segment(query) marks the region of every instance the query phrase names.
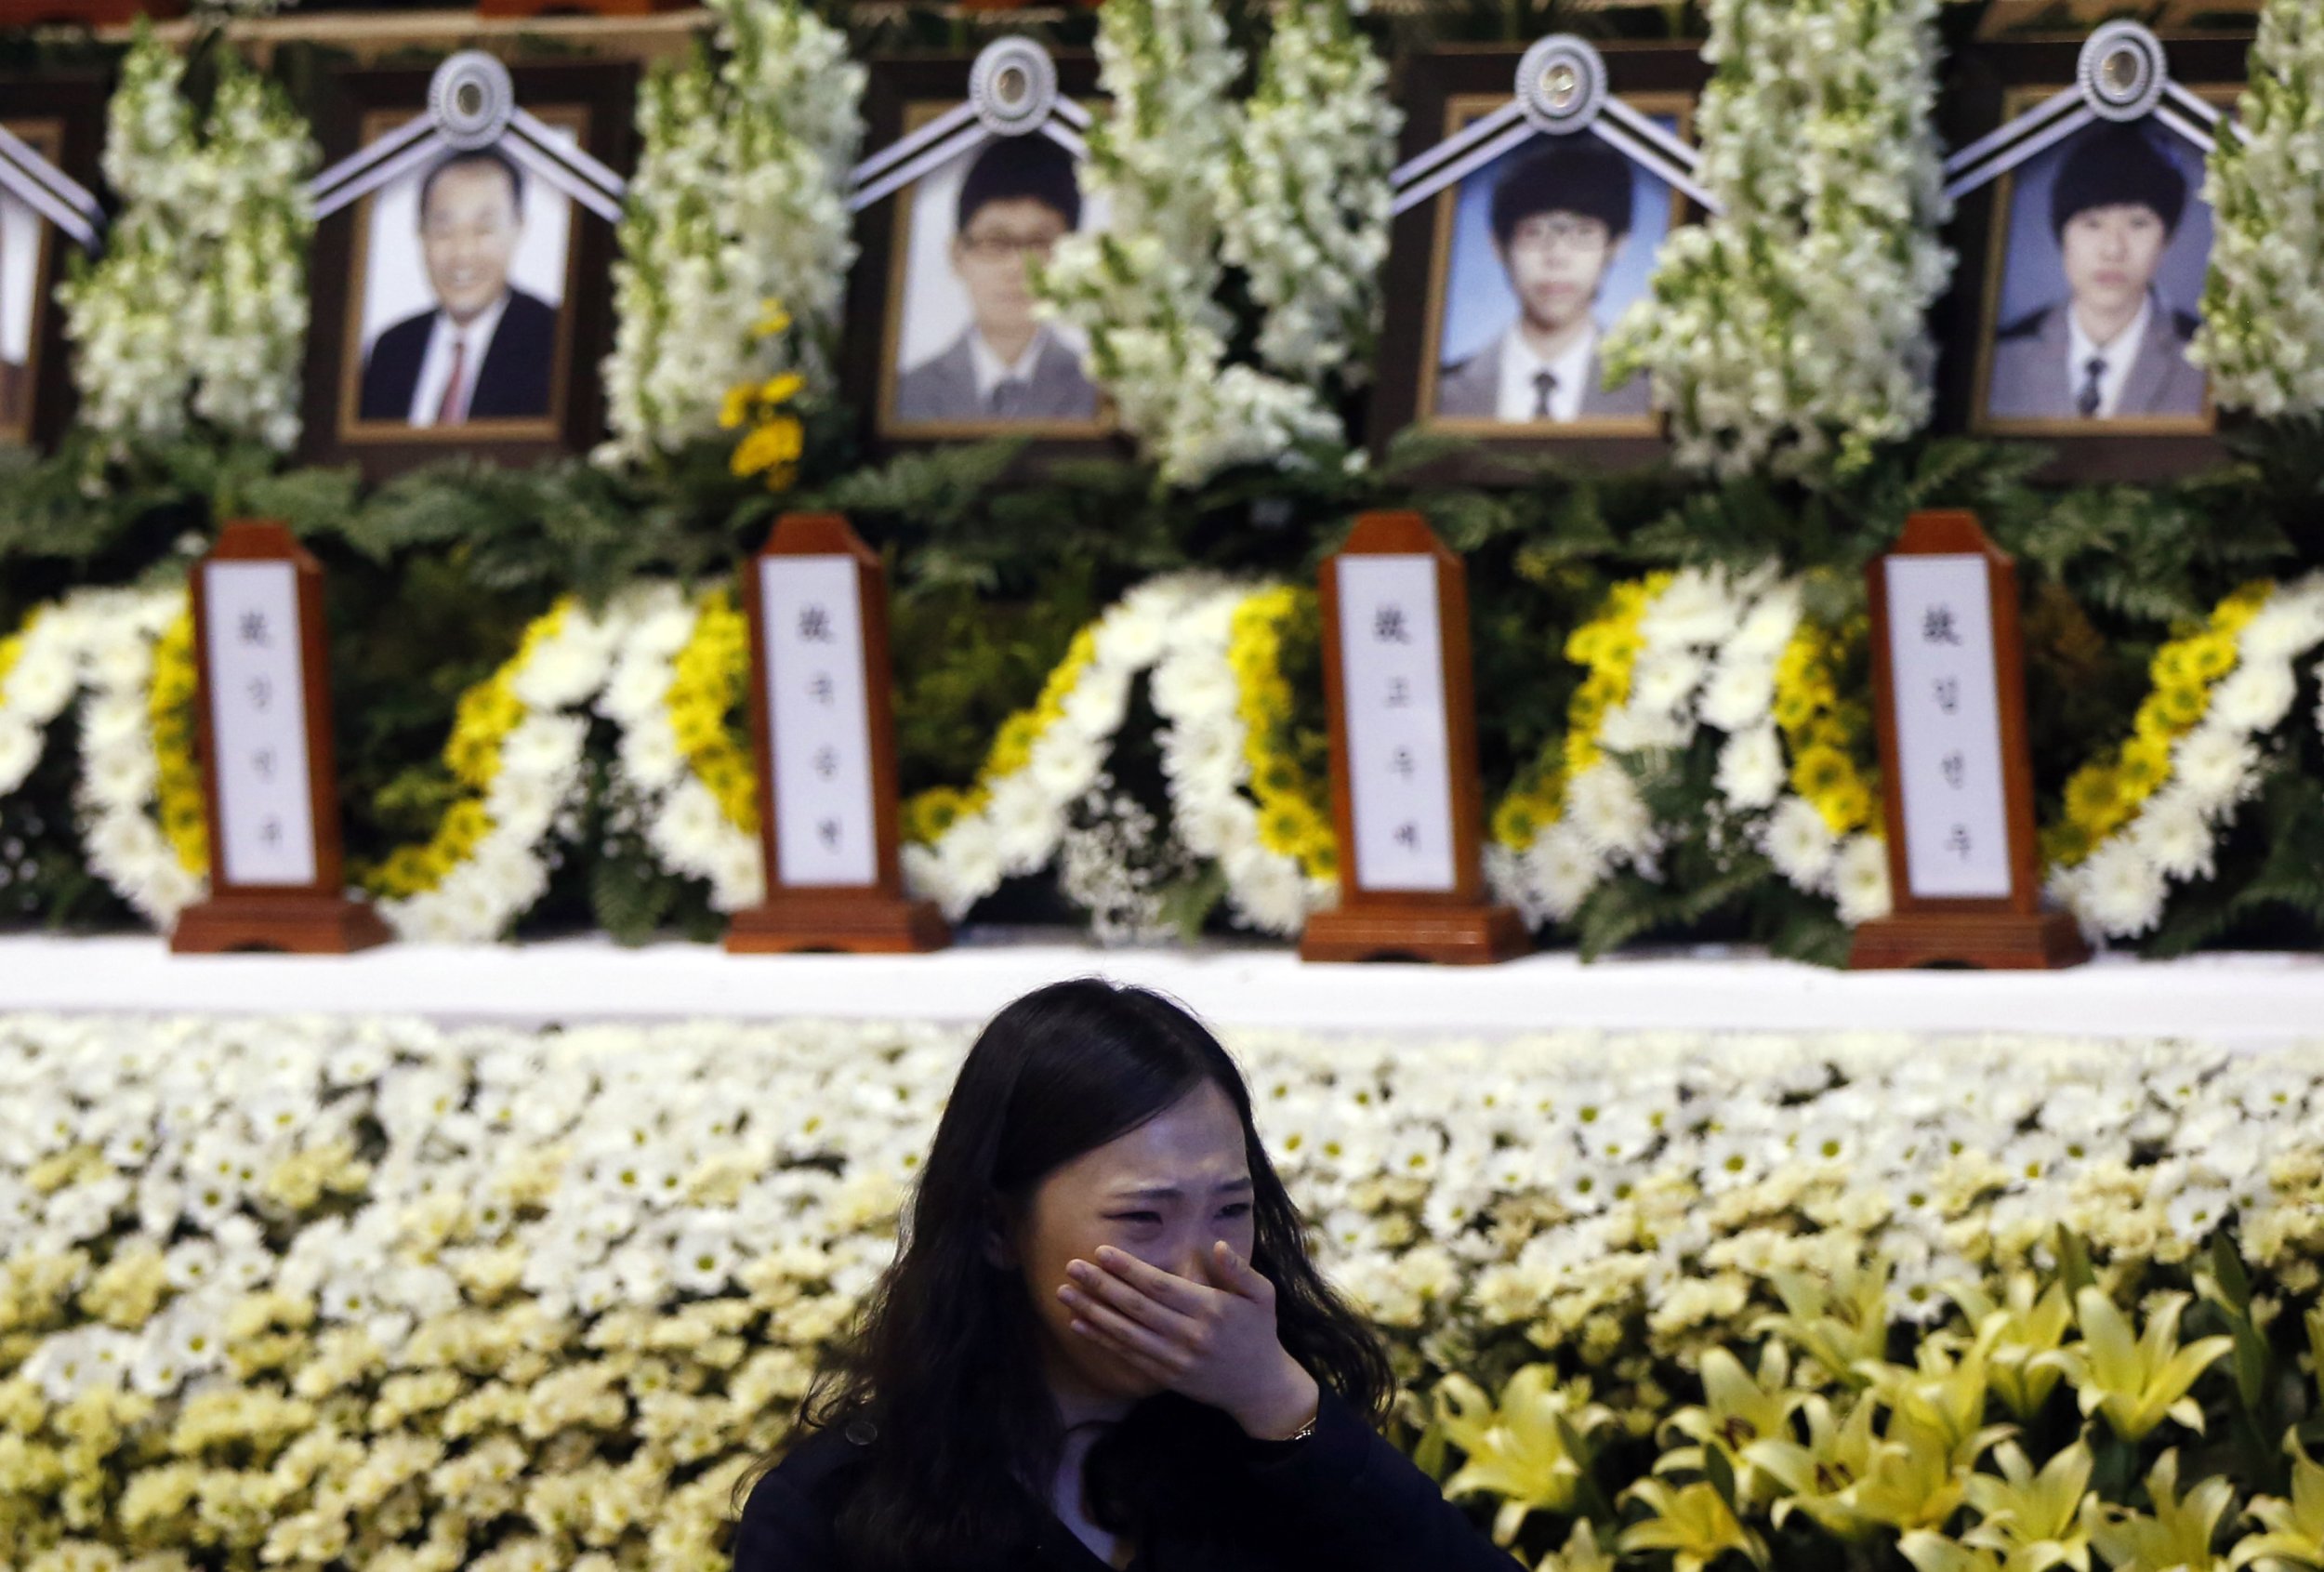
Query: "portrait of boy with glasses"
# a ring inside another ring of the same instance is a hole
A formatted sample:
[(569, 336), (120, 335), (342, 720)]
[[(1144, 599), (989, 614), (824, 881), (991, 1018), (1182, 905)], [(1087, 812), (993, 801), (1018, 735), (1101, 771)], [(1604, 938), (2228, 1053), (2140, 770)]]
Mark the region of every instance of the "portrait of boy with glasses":
[[(944, 279), (906, 280), (912, 301), (952, 322), (966, 318), (935, 352), (897, 366), (888, 423), (891, 427), (1094, 422), (1098, 415), (1098, 392), (1085, 371), (1081, 354), (1037, 315), (1028, 265), (1048, 260), (1056, 243), (1082, 223), (1082, 201), (1073, 157), (1065, 149), (1037, 134), (992, 139), (971, 155), (951, 208), (951, 231), (943, 247)], [(914, 334), (897, 335), (896, 357), (901, 363)], [(915, 228), (936, 214), (916, 215)]]
[(1602, 292), (1633, 229), (1633, 169), (1618, 151), (1592, 137), (1578, 136), (1517, 154), (1492, 187), (1489, 208), (1491, 246), (1511, 299), (1508, 324), (1482, 347), (1439, 368), (1433, 413), (1438, 418), (1533, 424), (1646, 417), (1651, 413), (1646, 381), (1635, 376), (1608, 390), (1600, 358)]

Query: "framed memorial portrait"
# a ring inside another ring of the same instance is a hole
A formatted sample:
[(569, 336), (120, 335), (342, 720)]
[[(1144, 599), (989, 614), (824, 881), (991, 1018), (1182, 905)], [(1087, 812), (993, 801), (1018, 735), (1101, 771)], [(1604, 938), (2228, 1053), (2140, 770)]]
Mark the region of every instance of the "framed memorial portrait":
[(516, 464), (588, 449), (604, 430), (599, 364), (610, 346), (614, 196), (575, 200), (563, 163), (577, 158), (619, 173), (629, 164), (634, 70), (626, 65), (517, 66), (505, 73), (532, 132), (402, 145), (430, 111), (430, 74), (403, 70), (348, 73), (334, 114), (317, 127), (334, 159), (379, 150), (372, 169), (343, 189), (362, 192), (319, 223), (312, 264), (314, 313), (306, 376), (306, 445), (313, 461), (356, 462), (376, 477), (459, 453)]
[[(1087, 339), (1071, 325), (1039, 318), (1028, 281), (1029, 263), (1046, 259), (1063, 235), (1103, 229), (1106, 205), (1082, 189), (1077, 137), (1071, 124), (1029, 114), (993, 132), (974, 112), (988, 89), (971, 87), (972, 73), (997, 78), (1008, 91), (1026, 91), (1006, 59), (996, 73), (986, 57), (875, 61), (867, 92), (868, 147), (886, 150), (859, 167), (856, 262), (849, 291), (842, 384), (873, 447), (888, 451), (927, 443), (1015, 435), (1032, 439), (1037, 454), (1103, 450), (1118, 442), (1113, 409), (1089, 372)], [(1049, 57), (1025, 40), (1007, 41), (1047, 60), (1056, 101), (1078, 108), (1083, 124), (1095, 110), (1096, 65), (1088, 56)]]
[(1951, 290), (1938, 307), (1940, 415), (1948, 429), (2038, 442), (2053, 455), (2046, 479), (2151, 481), (2201, 467), (2225, 456), (2207, 374), (2186, 355), (2199, 324), (2214, 228), (2203, 190), (2207, 139), (2240, 91), (2248, 39), (2164, 40), (2127, 28), (2125, 49), (2160, 73), (2153, 103), (2089, 113), (2077, 99), (2129, 74), (2100, 39), (1982, 45), (1961, 58), (1947, 101), (1948, 172), (1957, 198), (1950, 239), (1960, 258)]
[[(1387, 266), (1387, 308), (1370, 429), (1376, 450), (1413, 425), (1474, 439), (1489, 451), (1468, 479), (1492, 479), (1494, 451), (1616, 465), (1646, 461), (1664, 450), (1664, 425), (1642, 376), (1607, 385), (1600, 350), (1611, 325), (1644, 297), (1663, 240), (1703, 211), (1685, 188), (1692, 161), (1666, 155), (1691, 141), (1694, 102), (1709, 71), (1688, 47), (1606, 46), (1588, 53), (1601, 63), (1604, 99), (1621, 108), (1618, 120), (1587, 105), (1553, 130), (1512, 116), (1512, 82), (1533, 75), (1541, 49), (1446, 48), (1413, 59), (1406, 86), (1406, 169), (1440, 157), (1438, 173), (1400, 189)], [(1644, 124), (1649, 141), (1625, 128)]]
[(62, 312), (54, 297), (70, 252), (90, 239), (101, 244), (101, 219), (91, 189), (97, 184), (106, 102), (105, 84), (98, 77), (0, 78), (7, 111), (0, 115), (0, 446), (48, 446), (68, 426), (74, 399)]

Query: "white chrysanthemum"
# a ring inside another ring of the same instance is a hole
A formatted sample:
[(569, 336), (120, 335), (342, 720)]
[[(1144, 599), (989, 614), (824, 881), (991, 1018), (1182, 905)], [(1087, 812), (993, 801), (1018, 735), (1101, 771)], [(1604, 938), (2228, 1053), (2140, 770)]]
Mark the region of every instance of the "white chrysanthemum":
[(2214, 835), (2209, 821), (2183, 791), (2168, 790), (2147, 800), (2129, 836), (2142, 856), (2167, 878), (2183, 881), (2211, 876), (2213, 870)]
[(1840, 851), (1833, 868), (1834, 892), (1841, 919), (1852, 927), (1888, 917), (1894, 905), (1888, 856), (1884, 840), (1872, 835), (1861, 834), (1850, 838)]
[(1773, 655), (1736, 655), (1731, 649), (1723, 651), (1721, 660), (1705, 685), (1698, 708), (1703, 721), (1731, 733), (1739, 733), (1758, 724), (1767, 714), (1774, 695), (1776, 668)]
[(1763, 828), (1762, 847), (1779, 873), (1790, 883), (1806, 891), (1826, 889), (1838, 851), (1837, 841), (1820, 812), (1803, 799), (1790, 796), (1779, 804)]
[(1568, 918), (1605, 874), (1606, 861), (1575, 826), (1562, 822), (1538, 836), (1525, 852), (1524, 862), (1533, 888), (1538, 891), (1552, 918)]
[(1788, 777), (1781, 738), (1773, 723), (1763, 722), (1731, 735), (1721, 748), (1715, 783), (1719, 792), (1734, 806), (1749, 810), (1765, 809), (1775, 803)]
[(1564, 823), (1570, 824), (1591, 848), (1601, 855), (1635, 853), (1650, 845), (1653, 829), (1652, 816), (1627, 772), (1611, 760), (1602, 760), (1578, 773), (1567, 786)]
[(2251, 733), (2271, 729), (2288, 714), (2296, 697), (2297, 684), (2291, 668), (2279, 661), (2246, 661), (2212, 690), (2209, 717), (2222, 725)]
[(2214, 814), (2247, 793), (2259, 758), (2253, 746), (2226, 725), (2208, 720), (2179, 740), (2173, 751), (2172, 777), (2206, 812)]
[(2149, 931), (2160, 921), (2168, 887), (2161, 867), (2133, 841), (2117, 838), (2099, 847), (2078, 871), (2082, 911), (2106, 933), (2129, 937)]

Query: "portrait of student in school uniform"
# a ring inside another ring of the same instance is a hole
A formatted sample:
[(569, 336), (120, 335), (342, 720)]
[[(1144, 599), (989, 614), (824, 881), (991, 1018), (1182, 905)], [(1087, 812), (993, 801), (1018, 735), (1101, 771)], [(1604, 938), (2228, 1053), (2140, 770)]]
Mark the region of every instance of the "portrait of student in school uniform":
[(1072, 153), (1043, 135), (995, 138), (923, 177), (905, 196), (898, 279), (891, 292), (888, 394), (881, 428), (891, 434), (1014, 430), (1034, 427), (1080, 433), (1101, 429), (1101, 400), (1085, 368), (1085, 347), (1058, 325), (1040, 320), (1028, 277), (1029, 264), (1047, 261), (1059, 239), (1083, 227), (1087, 216)]
[(1457, 200), (1438, 324), (1438, 350), (1432, 413), (1437, 421), (1525, 425), (1616, 422), (1645, 427), (1652, 419), (1646, 380), (1636, 375), (1608, 389), (1599, 350), (1605, 329), (1644, 289), (1654, 253), (1669, 226), (1670, 189), (1595, 136), (1581, 134), (1525, 144), (1463, 181)]
[(367, 204), (360, 307), (363, 341), (355, 414), (356, 421), (461, 438), (476, 426), (549, 428), (555, 416), (572, 218), (570, 200), (528, 176), (508, 153), (491, 146), (448, 153), (421, 172), (387, 186)]
[(2211, 212), (2200, 197), (2201, 154), (2157, 124), (2104, 123), (2085, 129), (2015, 171), (2007, 208), (2009, 228), (1981, 403), (1985, 419), (2072, 431), (2106, 422), (2194, 429), (2205, 424), (2208, 385), (2202, 369), (2188, 359), (2212, 240)]

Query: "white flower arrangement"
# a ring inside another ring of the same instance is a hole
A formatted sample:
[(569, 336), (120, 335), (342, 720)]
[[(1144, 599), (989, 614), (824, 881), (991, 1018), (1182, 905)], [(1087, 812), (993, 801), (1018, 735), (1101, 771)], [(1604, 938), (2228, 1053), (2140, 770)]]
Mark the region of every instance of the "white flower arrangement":
[(1090, 155), (1083, 173), (1085, 194), (1108, 205), (1107, 230), (1064, 236), (1034, 282), (1046, 309), (1081, 329), (1089, 339), (1093, 375), (1114, 400), (1121, 421), (1172, 484), (1194, 485), (1231, 465), (1283, 461), (1301, 445), (1339, 442), (1340, 424), (1312, 389), (1227, 359), (1228, 313), (1215, 297), (1221, 279), (1220, 193), (1210, 171), (1224, 169), (1243, 131), (1243, 117), (1229, 91), (1243, 64), (1212, 0), (1117, 0), (1101, 12), (1096, 47), (1110, 108), (1088, 136)]
[(703, 611), (700, 599), (691, 600), (675, 585), (660, 584), (638, 591), (628, 624), (596, 708), (620, 728), (616, 767), (636, 799), (635, 811), (647, 843), (665, 868), (709, 882), (711, 908), (729, 913), (757, 904), (764, 896), (764, 870), (759, 838), (732, 819), (720, 800), (686, 757), (673, 724), (669, 697), (676, 678), (675, 658), (693, 634)]
[(1255, 347), (1263, 363), (1284, 376), (1311, 383), (1332, 376), (1352, 386), (1368, 377), (1380, 306), (1380, 276), (1388, 250), (1391, 166), (1403, 112), (1387, 99), (1387, 67), (1352, 22), (1361, 5), (1351, 0), (1294, 0), (1278, 9), (1256, 89), (1245, 109), (1243, 129), (1218, 167), (1221, 255), (1248, 274), (1251, 295), (1266, 311)]
[(2217, 836), (2232, 822), (2237, 807), (2254, 791), (2264, 764), (2261, 741), (2285, 720), (2297, 697), (2297, 660), (2324, 641), (2324, 572), (2275, 588), (2235, 635), (2236, 664), (2211, 692), (2203, 718), (2171, 745), (2169, 775), (2123, 826), (2093, 847), (2084, 860), (2053, 872), (2048, 885), (2053, 897), (2074, 912), (2092, 937), (2130, 938), (2159, 925), (2172, 883), (2211, 876)]
[(80, 646), (81, 683), (87, 691), (80, 711), (80, 771), (74, 787), (83, 846), (90, 869), (157, 929), (168, 930), (183, 908), (203, 897), (208, 885), (205, 873), (188, 868), (157, 818), (162, 779), (150, 715), (158, 645), (166, 631), (188, 613), (188, 589), (183, 583), (149, 590), (95, 590), (77, 597), (85, 637)]
[(1157, 738), (1177, 836), (1191, 853), (1216, 862), (1225, 879), (1225, 898), (1233, 913), (1252, 929), (1283, 936), (1297, 936), (1311, 913), (1337, 904), (1338, 881), (1307, 875), (1296, 854), (1269, 849), (1260, 835), (1260, 811), (1243, 788), (1250, 776), (1248, 727), (1240, 713), (1237, 675), (1228, 657), (1235, 611), (1268, 588), (1223, 584), (1172, 623), (1149, 686), (1152, 703), (1164, 726)]
[(2215, 231), (2201, 318), (2190, 357), (2210, 369), (2214, 395), (2222, 407), (2248, 409), (2267, 418), (2324, 412), (2324, 19), (2308, 0), (2272, 0), (2262, 9), (2249, 78), (2232, 125), (2222, 125), (2209, 161), (2203, 196), (2213, 209)]
[(287, 453), (299, 438), (299, 378), (309, 316), (305, 258), (315, 222), (304, 183), (317, 158), (315, 144), (281, 89), (223, 51), (215, 101), (200, 132), (180, 90), (185, 60), (149, 32), (131, 48), (109, 110), (103, 170), (124, 205), (108, 231), (104, 257), (85, 273), (59, 285), (82, 403), (79, 420), (121, 447), (134, 442), (165, 442), (182, 434), (191, 417)]
[[(711, 0), (722, 60), (701, 58), (650, 76), (640, 92), (638, 118), (644, 146), (629, 189), (615, 273), (616, 339), (602, 369), (613, 438), (598, 450), (606, 464), (636, 463), (717, 432), (727, 390), (796, 370), (815, 388), (824, 385), (854, 246), (842, 188), (861, 141), (865, 68), (848, 58), (846, 37), (798, 0)], [(787, 332), (755, 332), (777, 301), (792, 319)]]
[(81, 650), (89, 640), (93, 615), (85, 594), (34, 609), (20, 630), (0, 643), (0, 799), (16, 790), (39, 763), (49, 726), (79, 694)]
[(1781, 472), (1860, 461), (1876, 445), (1910, 436), (1927, 421), (1934, 350), (1924, 322), (1952, 267), (1936, 231), (1948, 214), (1934, 126), (1939, 0), (1808, 0), (1775, 7), (1746, 0), (1711, 0), (1704, 57), (1717, 71), (1700, 103), (1701, 178), (1723, 210), (1704, 225), (1680, 228), (1663, 245), (1649, 293), (1615, 326), (1604, 350), (1610, 376), (1649, 371), (1657, 406), (1670, 411), (1677, 459), (1730, 476), (1770, 466)]
[(484, 831), (429, 887), (380, 899), (378, 912), (398, 937), (406, 941), (456, 944), (491, 942), (542, 896), (549, 877), (548, 842), (579, 795), (588, 720), (581, 709), (602, 690), (614, 655), (636, 614), (640, 593), (632, 590), (595, 614), (570, 599), (545, 614), (526, 634), (524, 657), (508, 674), (508, 690), (521, 710), (516, 722), (498, 742), (489, 786), (482, 801)]
[[(702, 1565), (719, 1561), (730, 1487), (783, 1425), (896, 1248), (896, 1221), (972, 1031), (900, 1023), (603, 1024), (544, 1033), (395, 1019), (13, 1017), (0, 1030), (1, 1512), (28, 1566), (189, 1565), (193, 1555), (373, 1568)], [(2295, 1303), (2316, 1290), (2324, 1239), (2323, 1086), (2313, 1052), (2235, 1053), (2199, 1043), (1560, 1033), (1487, 1043), (1228, 1032), (1255, 1095), (1255, 1125), (1301, 1215), (1316, 1224), (1318, 1262), (1419, 1378), (1487, 1338), (1521, 1337), (1537, 1356), (1569, 1358), (1638, 1436), (1655, 1433), (1679, 1398), (1622, 1375), (1647, 1361), (1693, 1369), (1708, 1348), (1755, 1342), (1790, 1275), (1864, 1288), (1857, 1312), (1916, 1329), (1945, 1317), (1961, 1288), (2006, 1304), (2008, 1282), (2070, 1228), (2124, 1281), (2196, 1259), (2227, 1218), (2257, 1288)]]
[(1005, 878), (1031, 873), (1050, 861), (1065, 830), (1068, 807), (1090, 788), (1103, 772), (1111, 741), (1125, 717), (1132, 680), (1159, 659), (1174, 628), (1217, 589), (1210, 576), (1184, 573), (1153, 579), (1124, 595), (1086, 631), (1088, 653), (1057, 699), (1056, 713), (1031, 739), (1023, 764), (979, 782), (981, 800), (971, 799), (931, 843), (907, 842), (900, 852), (903, 873), (911, 893), (935, 902), (949, 920), (957, 920)]

